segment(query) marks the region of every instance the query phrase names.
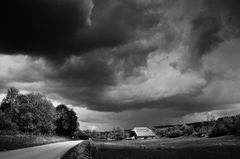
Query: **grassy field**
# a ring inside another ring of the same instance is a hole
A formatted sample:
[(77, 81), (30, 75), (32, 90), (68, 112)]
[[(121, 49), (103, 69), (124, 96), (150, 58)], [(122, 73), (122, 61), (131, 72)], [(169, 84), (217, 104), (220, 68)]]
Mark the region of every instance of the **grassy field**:
[(53, 136), (0, 136), (0, 151), (11, 150), (15, 149), (28, 147), (40, 145), (57, 142), (68, 141), (69, 139), (63, 137)]
[(93, 159), (194, 159), (229, 159), (227, 158), (236, 159), (240, 159), (240, 137), (236, 136), (223, 136), (225, 137), (207, 138), (186, 137), (172, 138), (163, 138), (151, 140), (126, 140), (110, 142), (93, 142), (91, 148), (91, 152)]

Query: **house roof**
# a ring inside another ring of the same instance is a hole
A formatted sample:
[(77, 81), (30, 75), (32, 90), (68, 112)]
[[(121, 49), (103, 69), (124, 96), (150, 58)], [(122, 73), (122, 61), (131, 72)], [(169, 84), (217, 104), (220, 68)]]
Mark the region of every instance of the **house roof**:
[(131, 131), (134, 131), (138, 137), (146, 137), (151, 136), (149, 137), (155, 136), (155, 135), (152, 130), (146, 127), (136, 127)]

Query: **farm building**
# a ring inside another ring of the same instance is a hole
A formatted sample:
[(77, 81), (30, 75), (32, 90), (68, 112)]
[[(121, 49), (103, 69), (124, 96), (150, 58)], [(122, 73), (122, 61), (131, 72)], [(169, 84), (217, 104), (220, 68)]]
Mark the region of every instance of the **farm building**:
[(132, 130), (129, 137), (135, 137), (135, 139), (141, 138), (148, 139), (146, 138), (151, 138), (155, 137), (155, 135), (152, 130), (146, 127), (136, 127), (133, 129)]

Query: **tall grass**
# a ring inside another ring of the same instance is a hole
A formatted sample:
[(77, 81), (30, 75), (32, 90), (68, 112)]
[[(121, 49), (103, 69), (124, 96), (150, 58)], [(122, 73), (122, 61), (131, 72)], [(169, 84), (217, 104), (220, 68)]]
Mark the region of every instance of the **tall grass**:
[(40, 145), (57, 142), (66, 141), (70, 140), (70, 139), (63, 137), (56, 136), (38, 135), (39, 136), (33, 135), (19, 135), (17, 136), (0, 136), (0, 151), (8, 150), (12, 150), (15, 149), (28, 147)]

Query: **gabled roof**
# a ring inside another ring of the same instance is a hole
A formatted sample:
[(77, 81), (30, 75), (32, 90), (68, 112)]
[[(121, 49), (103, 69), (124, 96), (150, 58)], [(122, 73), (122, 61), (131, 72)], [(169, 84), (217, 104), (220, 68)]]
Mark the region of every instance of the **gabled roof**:
[(151, 136), (149, 137), (155, 136), (155, 135), (152, 130), (146, 127), (136, 127), (131, 131), (134, 131), (138, 137), (146, 137)]

